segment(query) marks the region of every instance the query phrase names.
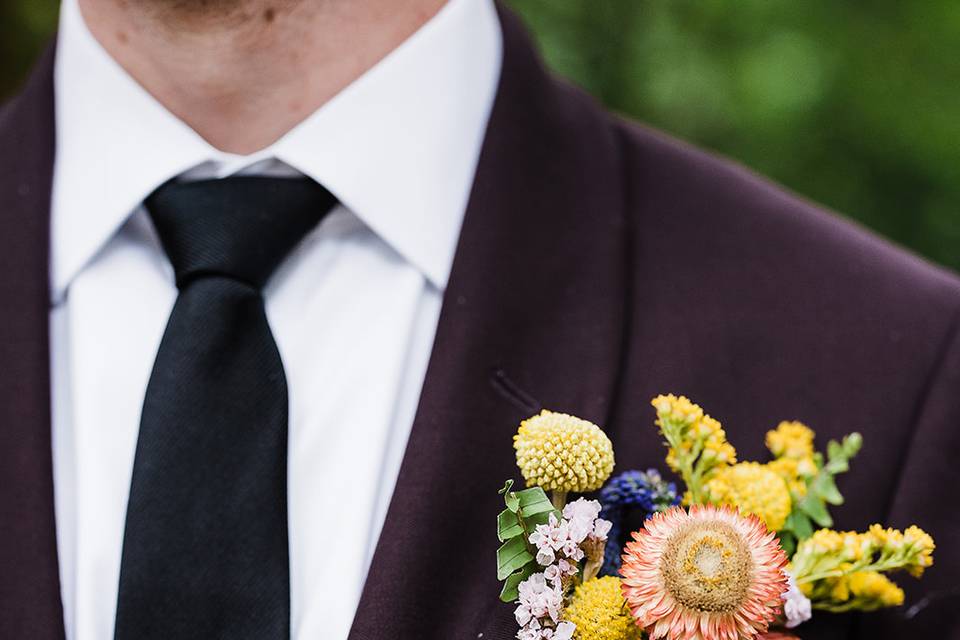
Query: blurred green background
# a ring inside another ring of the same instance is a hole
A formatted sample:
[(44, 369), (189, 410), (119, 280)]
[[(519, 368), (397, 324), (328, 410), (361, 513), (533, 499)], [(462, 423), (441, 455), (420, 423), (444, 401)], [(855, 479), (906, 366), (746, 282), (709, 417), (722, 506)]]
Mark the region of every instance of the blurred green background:
[[(947, 266), (960, 268), (960, 2), (949, 0), (846, 2), (822, 0), (509, 0), (533, 29), (551, 66), (598, 97), (610, 108), (727, 155)], [(0, 95), (10, 94), (55, 25), (56, 3), (49, 0), (0, 0)]]

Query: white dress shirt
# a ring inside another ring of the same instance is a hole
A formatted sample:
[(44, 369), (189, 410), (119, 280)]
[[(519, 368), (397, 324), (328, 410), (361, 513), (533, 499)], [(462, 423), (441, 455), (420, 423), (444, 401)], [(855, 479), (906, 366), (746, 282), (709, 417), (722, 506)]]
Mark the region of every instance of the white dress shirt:
[(114, 62), (87, 30), (75, 0), (63, 0), (55, 75), (57, 145), (52, 206), (51, 331), (55, 504), (63, 603), (68, 640), (110, 640), (113, 636), (125, 514), (143, 398), (158, 346), (177, 293), (171, 268), (140, 202), (170, 177), (220, 177), (236, 173), (302, 173), (320, 182), (342, 202), (276, 271), (265, 292), (267, 315), (287, 373), (290, 401), (288, 486), (292, 632), (294, 639), (341, 639), (347, 636), (387, 510), (416, 409), (445, 288), (500, 71), (501, 31), (492, 0), (453, 0), (406, 42), (270, 148), (245, 158), (219, 152), (161, 106)]

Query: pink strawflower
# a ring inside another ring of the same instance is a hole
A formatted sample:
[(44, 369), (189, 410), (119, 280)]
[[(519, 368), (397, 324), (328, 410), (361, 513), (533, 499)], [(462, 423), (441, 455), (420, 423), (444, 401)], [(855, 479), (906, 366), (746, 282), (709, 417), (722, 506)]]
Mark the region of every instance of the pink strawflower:
[(653, 515), (641, 530), (632, 534), (633, 541), (627, 544), (621, 569), (623, 594), (637, 624), (646, 631), (651, 640), (750, 640), (764, 632), (779, 613), (788, 586), (784, 570), (787, 559), (774, 534), (755, 516), (741, 516), (735, 508), (694, 505), (688, 511), (678, 506)]

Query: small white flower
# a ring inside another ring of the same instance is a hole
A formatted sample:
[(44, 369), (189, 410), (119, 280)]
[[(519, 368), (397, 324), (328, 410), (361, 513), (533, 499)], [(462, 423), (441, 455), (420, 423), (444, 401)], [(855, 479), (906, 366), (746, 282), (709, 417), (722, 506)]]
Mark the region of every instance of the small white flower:
[(577, 565), (561, 557), (556, 563), (546, 567), (543, 572), (546, 579), (553, 583), (562, 585), (562, 581), (564, 577), (573, 575), (577, 573), (579, 569)]
[(582, 542), (594, 529), (594, 522), (597, 518), (601, 509), (600, 503), (595, 500), (587, 500), (583, 498), (579, 499), (566, 505), (563, 511), (564, 518), (569, 521), (569, 539), (578, 544)]
[(564, 559), (560, 559), (557, 564), (560, 572), (564, 575), (573, 575), (577, 573), (578, 569), (577, 565), (568, 561)]
[(569, 523), (564, 519), (559, 520), (551, 513), (547, 524), (536, 525), (534, 532), (529, 537), (529, 542), (539, 549), (550, 549), (554, 551), (560, 550), (569, 539)]
[(536, 525), (534, 532), (530, 534), (529, 539), (530, 543), (539, 549), (552, 549), (552, 546), (550, 538), (551, 528), (549, 524)]
[(601, 510), (601, 506), (599, 502), (595, 500), (587, 500), (583, 498), (578, 499), (569, 503), (563, 508), (563, 516), (571, 521), (580, 520), (592, 521), (597, 518)]
[(521, 627), (525, 627), (529, 623), (532, 618), (532, 614), (526, 605), (520, 604), (515, 610), (515, 618), (517, 622)]
[(598, 517), (595, 521), (593, 530), (591, 536), (599, 540), (606, 541), (607, 537), (612, 526), (612, 522)]
[(533, 619), (527, 624), (522, 626), (515, 637), (519, 640), (542, 640), (543, 636), (542, 633), (543, 629), (537, 619)]
[(563, 591), (559, 584), (548, 581), (544, 573), (536, 573), (518, 585), (519, 605), (515, 613), (518, 624), (525, 625), (533, 624), (531, 618), (540, 619), (548, 617), (554, 622), (558, 620), (563, 602)]
[(560, 579), (565, 571), (569, 571), (569, 564), (562, 560), (558, 564), (548, 567), (545, 572), (533, 574), (518, 585), (519, 603), (514, 613), (517, 622), (520, 627), (515, 637), (519, 640), (571, 640), (573, 631), (570, 624), (559, 621), (563, 605), (563, 589)]
[(562, 552), (565, 557), (575, 562), (578, 562), (584, 558), (584, 552), (579, 545), (579, 544), (570, 539), (563, 547)]
[(544, 570), (544, 574), (547, 580), (553, 582), (557, 582), (562, 579), (563, 575), (558, 565), (550, 565)]
[(786, 620), (785, 626), (788, 628), (793, 628), (812, 618), (812, 610), (811, 601), (800, 591), (794, 578), (789, 572), (785, 572), (788, 579), (788, 589), (783, 595), (784, 605), (783, 609)]
[(571, 640), (576, 627), (572, 622), (565, 621), (558, 624), (551, 640)]
[(539, 549), (536, 556), (536, 561), (542, 566), (548, 566), (553, 564), (555, 560), (555, 554), (553, 550), (549, 547), (544, 549)]

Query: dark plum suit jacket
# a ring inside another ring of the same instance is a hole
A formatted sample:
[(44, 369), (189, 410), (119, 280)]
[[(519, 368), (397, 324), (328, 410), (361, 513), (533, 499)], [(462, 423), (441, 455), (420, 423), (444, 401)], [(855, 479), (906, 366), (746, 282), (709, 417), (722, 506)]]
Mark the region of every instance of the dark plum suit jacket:
[[(856, 429), (864, 434), (866, 446), (840, 483), (849, 503), (835, 511), (839, 527), (860, 529), (877, 520), (898, 527), (918, 522), (939, 540), (935, 566), (920, 583), (903, 576), (909, 603), (917, 606), (863, 617), (822, 614), (799, 630), (806, 639), (960, 638), (960, 512), (955, 494), (960, 476), (960, 281), (732, 163), (606, 113), (589, 98), (546, 73), (516, 18), (501, 10), (506, 42), (502, 78), (470, 199), (417, 416), (387, 518), (352, 630), (350, 640), (505, 640), (517, 632), (510, 607), (497, 601), (494, 516), (502, 505), (497, 490), (506, 478), (518, 478), (510, 439), (519, 421), (543, 406), (580, 415), (604, 425), (614, 441), (619, 470), (663, 465), (664, 450), (652, 423), (651, 397), (660, 392), (687, 393), (723, 422), (742, 459), (764, 460), (763, 434), (781, 419), (801, 419), (816, 428), (820, 444)], [(46, 55), (23, 93), (0, 112), (0, 639), (63, 639), (51, 472), (48, 325), (49, 210), (54, 144), (52, 53)]]

